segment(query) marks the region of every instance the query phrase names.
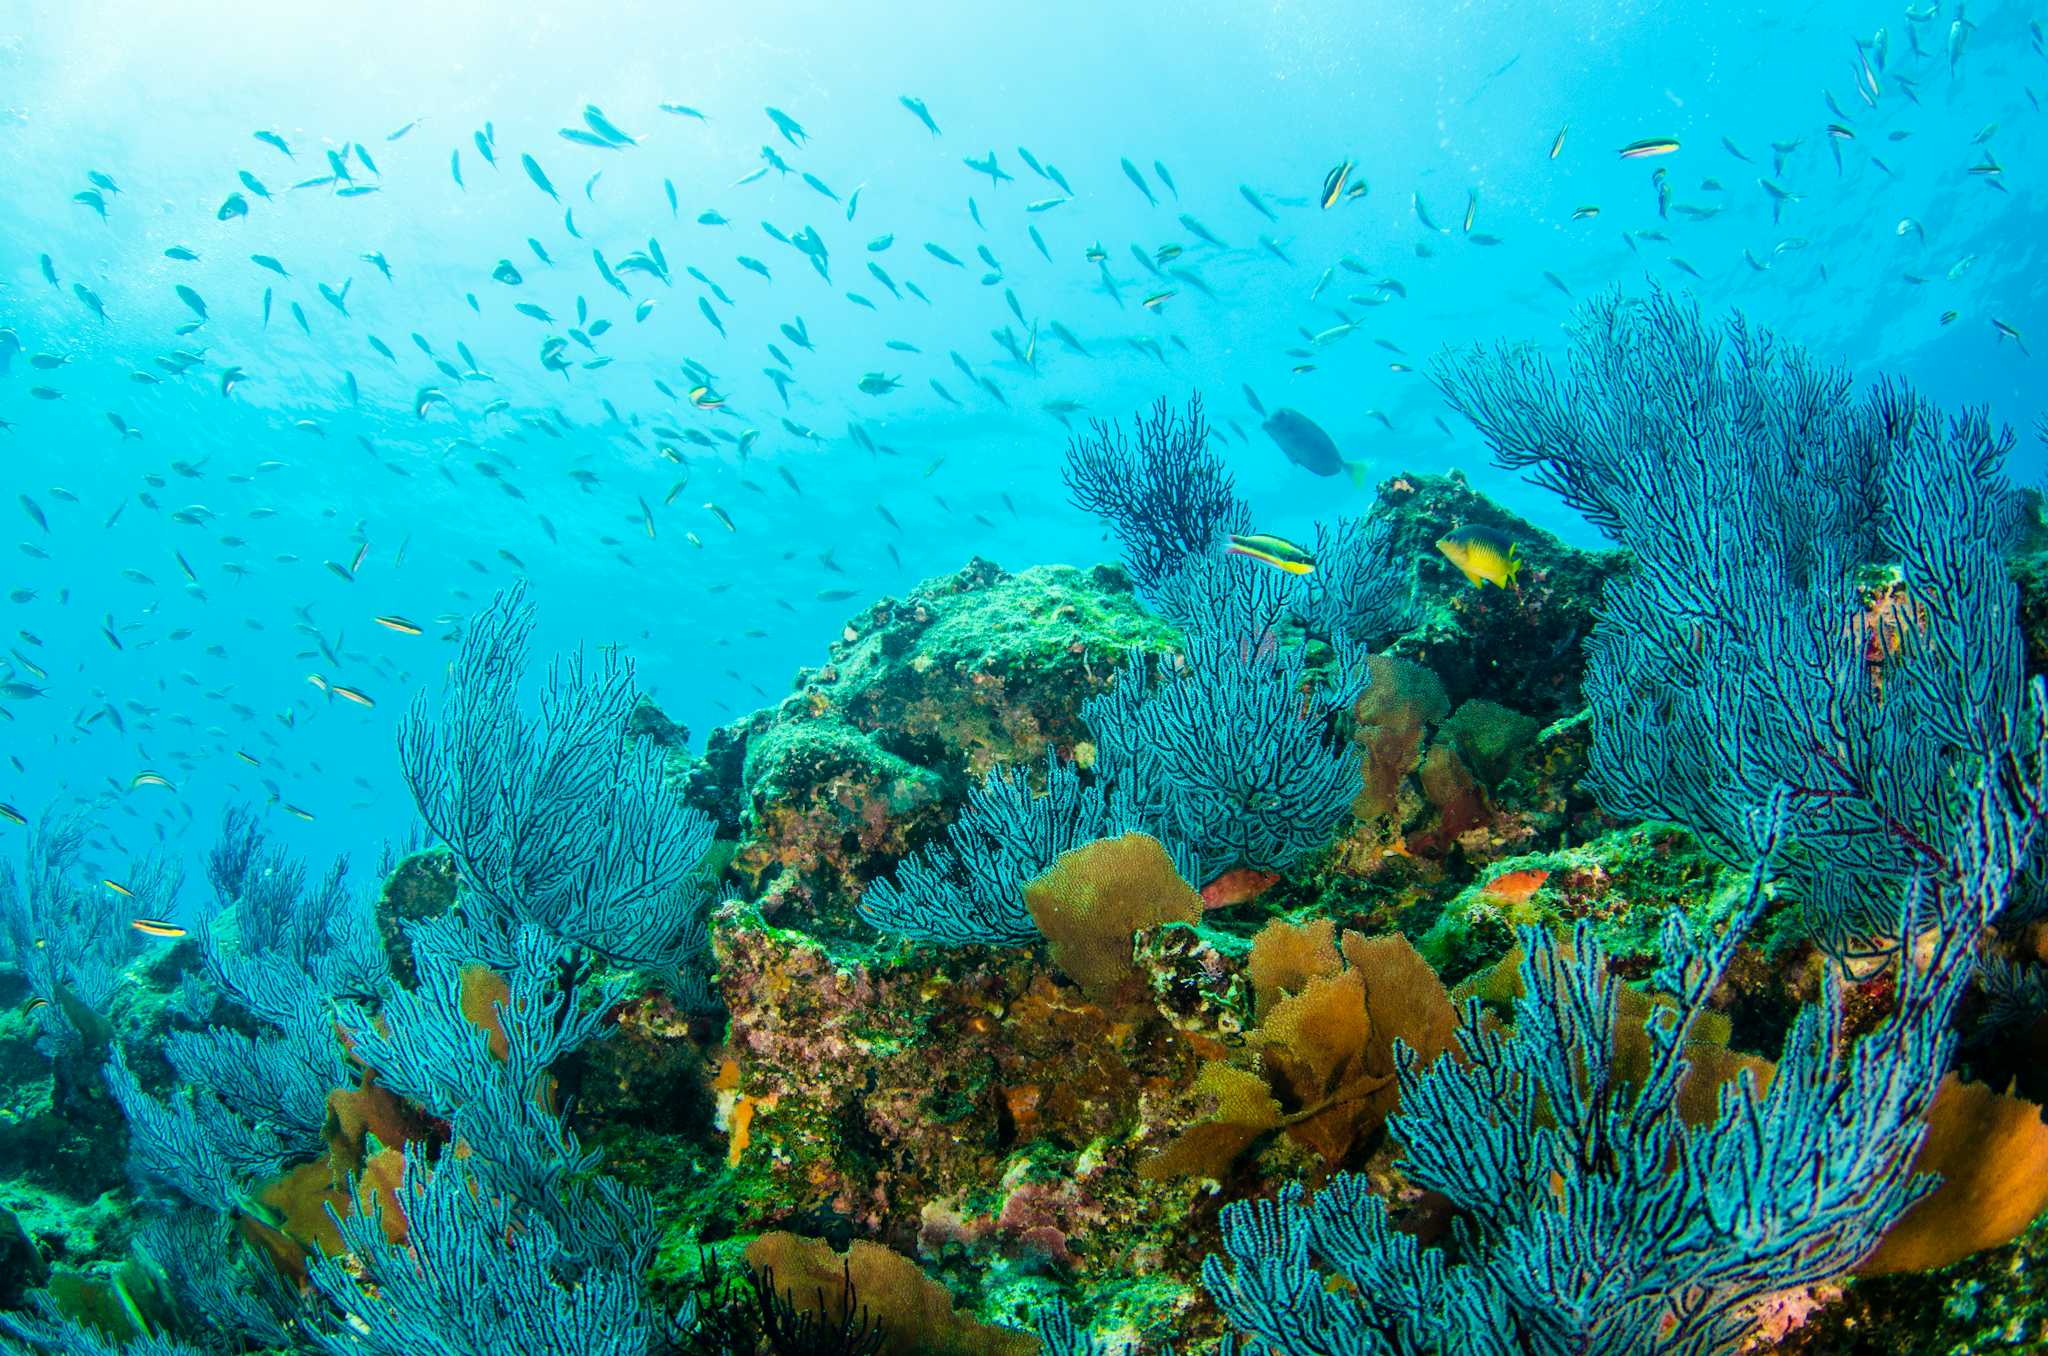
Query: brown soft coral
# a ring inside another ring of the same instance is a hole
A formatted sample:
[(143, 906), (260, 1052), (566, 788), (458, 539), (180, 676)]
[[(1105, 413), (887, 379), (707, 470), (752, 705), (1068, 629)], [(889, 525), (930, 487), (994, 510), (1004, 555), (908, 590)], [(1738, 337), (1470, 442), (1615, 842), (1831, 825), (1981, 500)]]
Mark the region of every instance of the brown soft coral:
[(1435, 973), (1406, 940), (1398, 935), (1369, 938), (1347, 931), (1339, 941), (1328, 919), (1300, 926), (1275, 919), (1255, 937), (1249, 968), (1259, 1025), (1248, 1032), (1241, 1056), (1207, 1062), (1198, 1078), (1199, 1090), (1215, 1100), (1214, 1114), (1192, 1126), (1141, 1168), (1147, 1177), (1219, 1176), (1261, 1136), (1281, 1129), (1333, 1167), (1343, 1163), (1381, 1128), (1398, 1103), (1392, 1042), (1405, 1039), (1425, 1066), (1451, 1046), (1457, 1014)]
[(827, 1241), (779, 1232), (761, 1235), (749, 1245), (744, 1256), (751, 1269), (771, 1275), (774, 1290), (787, 1294), (796, 1308), (817, 1313), (833, 1328), (846, 1321), (848, 1301), (860, 1305), (885, 1335), (880, 1350), (888, 1356), (1033, 1356), (1039, 1349), (1038, 1339), (1019, 1331), (983, 1324), (956, 1309), (950, 1291), (924, 1274), (914, 1262), (879, 1244), (856, 1239), (842, 1256)]
[(1060, 856), (1051, 868), (1024, 888), (1024, 898), (1035, 924), (1047, 938), (1054, 961), (1096, 1003), (1110, 1008), (1129, 1001), (1141, 974), (1132, 961), (1132, 940), (1137, 933), (1174, 922), (1194, 924), (1202, 917), (1203, 901), (1178, 874), (1162, 844), (1147, 835), (1135, 833), (1094, 842)]

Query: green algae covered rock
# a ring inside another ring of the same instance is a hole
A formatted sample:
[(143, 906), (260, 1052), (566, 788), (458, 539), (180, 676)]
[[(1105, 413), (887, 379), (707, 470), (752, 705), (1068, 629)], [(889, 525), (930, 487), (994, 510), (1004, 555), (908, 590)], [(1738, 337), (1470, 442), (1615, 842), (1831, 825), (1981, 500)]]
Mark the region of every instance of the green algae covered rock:
[(870, 879), (874, 865), (899, 859), (915, 842), (937, 831), (947, 817), (946, 779), (891, 752), (881, 741), (831, 714), (773, 725), (749, 741), (742, 765), (743, 827), (734, 867), (765, 886), (774, 908), (795, 901), (812, 927), (841, 933), (855, 926), (852, 885)]
[[(902, 599), (882, 598), (850, 619), (823, 665), (799, 672), (795, 691), (780, 703), (712, 732), (702, 760), (669, 753), (671, 774), (684, 781), (689, 798), (738, 842), (733, 865), (769, 916), (828, 935), (867, 935), (854, 906), (865, 884), (944, 827), (970, 788), (995, 767), (1035, 760), (1050, 744), (1064, 755), (1088, 755), (1080, 705), (1110, 684), (1129, 650), (1161, 653), (1177, 641), (1177, 631), (1145, 612), (1120, 569), (1038, 566), (1013, 576), (978, 558), (954, 574), (926, 581)], [(638, 723), (650, 733), (665, 727), (651, 715)]]
[(885, 599), (848, 626), (833, 651), (831, 666), (810, 676), (812, 686), (831, 685), (836, 705), (862, 730), (884, 730), (913, 749), (938, 745), (967, 773), (978, 779), (994, 766), (1035, 759), (1048, 741), (1066, 748), (1086, 735), (1079, 721), (1079, 704), (1105, 686), (1132, 647), (1158, 653), (1178, 642), (1178, 631), (1143, 610), (1120, 569), (1042, 565), (1013, 576), (978, 558), (958, 573), (923, 584), (900, 605)]
[[(1475, 491), (1461, 473), (1443, 476), (1404, 474), (1382, 484), (1374, 514), (1392, 525), (1397, 559), (1416, 559), (1421, 621), (1388, 649), (1390, 653), (1419, 660), (1435, 671), (1454, 705), (1479, 697), (1547, 723), (1578, 710), (1583, 666), (1579, 644), (1592, 627), (1604, 580), (1626, 564), (1626, 552), (1587, 552), (1570, 546)], [(1474, 525), (1496, 528), (1512, 541), (1523, 564), (1516, 588), (1473, 587), (1435, 547), (1436, 541), (1457, 528)]]
[(1593, 918), (1617, 973), (1633, 977), (1655, 965), (1660, 923), (1671, 908), (1710, 909), (1725, 871), (1683, 828), (1645, 825), (1612, 831), (1583, 844), (1501, 860), (1445, 904), (1433, 922), (1415, 937), (1416, 947), (1446, 981), (1454, 983), (1502, 958), (1515, 943), (1517, 927), (1530, 924), (1567, 927), (1580, 918)]
[(373, 910), (378, 934), (394, 977), (407, 988), (416, 982), (415, 964), (405, 925), (441, 914), (453, 907), (456, 890), (456, 874), (453, 856), (444, 848), (436, 847), (407, 855), (396, 864), (381, 885)]

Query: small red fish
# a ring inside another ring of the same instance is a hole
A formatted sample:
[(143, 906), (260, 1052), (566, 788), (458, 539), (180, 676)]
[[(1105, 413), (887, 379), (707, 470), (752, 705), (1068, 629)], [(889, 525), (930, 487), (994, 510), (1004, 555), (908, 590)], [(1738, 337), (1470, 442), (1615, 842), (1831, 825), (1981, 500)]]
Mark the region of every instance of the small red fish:
[(1482, 889), (1488, 897), (1502, 904), (1516, 905), (1528, 902), (1547, 880), (1550, 873), (1542, 869), (1524, 869), (1503, 874), (1486, 884)]
[(1273, 886), (1280, 879), (1279, 874), (1242, 867), (1228, 870), (1200, 890), (1205, 909), (1222, 908), (1256, 899)]

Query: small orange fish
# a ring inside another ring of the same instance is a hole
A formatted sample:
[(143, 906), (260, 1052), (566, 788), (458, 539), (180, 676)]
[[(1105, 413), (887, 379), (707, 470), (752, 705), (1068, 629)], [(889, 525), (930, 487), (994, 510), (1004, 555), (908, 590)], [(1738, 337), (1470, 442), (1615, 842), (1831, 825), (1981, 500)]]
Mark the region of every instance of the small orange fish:
[(1928, 622), (1927, 608), (1908, 595), (1901, 584), (1877, 596), (1866, 598), (1864, 612), (1850, 621), (1846, 629), (1853, 644), (1860, 644), (1863, 660), (1874, 682), (1882, 685), (1888, 661), (1898, 657), (1905, 648), (1909, 631), (1925, 631)]
[(187, 935), (187, 929), (183, 927), (165, 920), (143, 917), (139, 917), (131, 920), (131, 927), (147, 936), (162, 938), (180, 938)]
[(1205, 909), (1221, 908), (1250, 901), (1261, 896), (1279, 880), (1279, 874), (1241, 867), (1230, 869), (1203, 887), (1200, 892)]
[(1550, 873), (1543, 869), (1524, 869), (1506, 873), (1486, 883), (1482, 890), (1491, 900), (1508, 905), (1519, 905), (1531, 899), (1547, 880)]

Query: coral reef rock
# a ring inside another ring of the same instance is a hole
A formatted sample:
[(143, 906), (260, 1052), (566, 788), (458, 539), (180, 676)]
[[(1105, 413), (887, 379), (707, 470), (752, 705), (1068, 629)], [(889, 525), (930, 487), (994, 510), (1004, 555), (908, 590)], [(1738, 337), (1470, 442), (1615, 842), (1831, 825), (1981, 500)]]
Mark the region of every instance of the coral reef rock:
[(1039, 566), (1013, 576), (978, 558), (953, 575), (926, 581), (901, 600), (882, 598), (849, 621), (824, 665), (799, 672), (794, 692), (776, 706), (711, 732), (703, 759), (670, 758), (692, 799), (738, 841), (733, 866), (775, 920), (825, 934), (869, 933), (853, 911), (862, 886), (941, 829), (969, 789), (995, 766), (1031, 761), (1050, 744), (1069, 756), (1087, 739), (1080, 704), (1109, 685), (1130, 649), (1159, 653), (1175, 644), (1177, 632), (1142, 609), (1120, 569)]

